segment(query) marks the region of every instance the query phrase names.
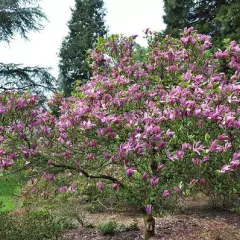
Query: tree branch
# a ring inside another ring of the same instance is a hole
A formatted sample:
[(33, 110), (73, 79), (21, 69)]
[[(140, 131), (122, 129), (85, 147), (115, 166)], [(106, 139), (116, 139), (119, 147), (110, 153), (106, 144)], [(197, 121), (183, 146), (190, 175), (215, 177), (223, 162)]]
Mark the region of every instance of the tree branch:
[(122, 182), (111, 176), (105, 175), (92, 175), (90, 174), (84, 170), (78, 167), (71, 166), (58, 164), (52, 163), (50, 164), (55, 167), (68, 169), (71, 170), (78, 171), (83, 174), (86, 178), (97, 179), (104, 179), (114, 182), (112, 183), (116, 183), (120, 184), (121, 187), (124, 187), (124, 184)]

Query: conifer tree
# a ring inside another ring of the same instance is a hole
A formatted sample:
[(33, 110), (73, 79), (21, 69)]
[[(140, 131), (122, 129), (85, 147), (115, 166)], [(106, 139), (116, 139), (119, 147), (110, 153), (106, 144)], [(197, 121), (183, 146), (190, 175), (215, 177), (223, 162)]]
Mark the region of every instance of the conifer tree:
[(69, 30), (68, 36), (64, 39), (61, 47), (59, 56), (60, 58), (60, 64), (59, 62), (61, 89), (64, 91), (65, 95), (69, 96), (71, 92), (72, 86), (76, 81), (84, 82), (89, 80), (91, 76), (91, 72), (88, 64), (87, 57), (87, 51), (93, 48), (96, 42), (98, 37), (102, 37), (106, 35), (107, 31), (104, 20), (105, 15), (104, 2), (103, 0), (76, 0), (75, 8), (72, 11), (72, 16), (68, 24)]
[[(43, 27), (40, 20), (47, 19), (38, 4), (38, 0), (0, 0), (0, 41), (2, 41), (10, 43), (10, 42), (16, 34), (18, 34), (25, 39), (28, 39), (28, 33), (31, 31), (40, 31)], [(37, 67), (26, 67), (21, 64), (5, 63), (0, 63), (0, 91), (13, 90), (23, 91), (31, 90), (31, 92), (40, 95), (43, 101), (46, 97), (45, 92), (54, 90), (54, 83), (55, 79), (45, 68)]]

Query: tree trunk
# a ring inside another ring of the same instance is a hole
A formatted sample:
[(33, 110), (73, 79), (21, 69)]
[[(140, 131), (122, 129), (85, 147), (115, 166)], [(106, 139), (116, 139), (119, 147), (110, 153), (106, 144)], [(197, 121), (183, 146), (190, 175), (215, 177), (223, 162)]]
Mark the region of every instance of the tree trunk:
[(149, 214), (144, 217), (144, 237), (143, 235), (144, 240), (146, 240), (150, 239), (150, 238), (155, 236), (155, 220), (151, 214)]

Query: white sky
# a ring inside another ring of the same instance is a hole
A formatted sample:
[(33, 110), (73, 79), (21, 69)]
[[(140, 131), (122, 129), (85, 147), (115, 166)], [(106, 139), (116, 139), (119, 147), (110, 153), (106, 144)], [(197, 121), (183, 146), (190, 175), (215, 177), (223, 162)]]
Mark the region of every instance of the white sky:
[[(51, 67), (52, 69), (51, 73), (57, 78), (58, 72), (58, 54), (62, 39), (68, 34), (67, 21), (70, 19), (71, 15), (70, 7), (74, 6), (74, 0), (42, 0), (40, 4), (45, 14), (47, 15), (49, 22), (44, 22), (44, 29), (38, 33), (30, 33), (28, 37), (30, 41), (23, 40), (18, 36), (9, 44), (0, 42), (0, 62), (9, 63), (22, 63), (27, 66), (32, 66)], [(162, 0), (105, 0), (105, 6), (107, 10), (106, 23), (109, 28), (110, 33), (120, 33), (127, 35), (137, 34), (141, 37), (143, 35), (142, 30), (148, 27), (152, 30), (163, 30), (164, 26), (162, 18), (163, 14), (163, 4)], [(144, 44), (144, 40), (140, 38), (137, 42)]]

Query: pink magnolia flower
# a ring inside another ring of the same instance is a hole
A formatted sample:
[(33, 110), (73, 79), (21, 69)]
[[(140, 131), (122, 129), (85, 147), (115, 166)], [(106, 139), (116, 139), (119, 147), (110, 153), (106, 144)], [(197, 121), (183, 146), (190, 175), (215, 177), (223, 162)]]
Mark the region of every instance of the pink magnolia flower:
[(32, 194), (35, 194), (37, 191), (36, 187), (35, 189), (34, 187), (31, 191)]
[(230, 164), (232, 168), (237, 167), (240, 165), (240, 164), (239, 160), (235, 159), (234, 161), (233, 159), (230, 163)]
[(160, 151), (161, 150), (165, 147), (166, 143), (165, 141), (161, 141), (156, 147), (156, 149)]
[(157, 167), (157, 170), (160, 171), (164, 166), (164, 164), (160, 163), (159, 163)]
[(0, 166), (4, 168), (6, 170), (7, 169), (15, 163), (10, 159), (0, 159)]
[(190, 28), (185, 27), (184, 30), (184, 35), (188, 36), (186, 35), (188, 35), (194, 31), (194, 28), (192, 27), (188, 27)]
[(159, 178), (155, 176), (154, 176), (150, 179), (150, 183), (153, 188), (156, 187), (159, 182)]
[(105, 152), (104, 153), (104, 158), (108, 160), (112, 157), (111, 156), (109, 153)]
[(192, 185), (198, 183), (198, 179), (193, 179), (190, 181), (190, 185), (191, 183)]
[(57, 191), (57, 192), (62, 193), (66, 192), (68, 188), (67, 186), (61, 186)]
[(202, 159), (203, 164), (204, 163), (208, 161), (209, 160), (209, 156), (204, 156)]
[(191, 147), (191, 145), (187, 143), (183, 143), (182, 146), (182, 151), (184, 151), (189, 148)]
[(198, 158), (192, 158), (192, 161), (195, 166), (201, 165), (200, 164), (200, 159)]
[(135, 39), (139, 36), (136, 34), (134, 35), (132, 35), (132, 39)]
[(201, 155), (200, 151), (204, 151), (205, 149), (206, 148), (202, 145), (200, 145), (200, 142), (198, 142), (194, 144), (193, 143), (192, 150), (198, 154), (199, 155)]
[(216, 143), (216, 141), (212, 141), (211, 143), (210, 150), (211, 152), (216, 151), (216, 150), (218, 146)]
[(49, 166), (53, 165), (54, 161), (50, 160), (48, 160), (48, 164)]
[(164, 190), (162, 196), (164, 198), (166, 198), (170, 196), (170, 191), (168, 190)]
[(92, 153), (90, 153), (86, 155), (85, 159), (89, 161), (94, 160), (95, 159), (95, 155)]
[(0, 156), (5, 154), (5, 153), (4, 149), (0, 149)]
[(151, 214), (152, 210), (152, 205), (148, 204), (147, 206), (146, 204), (146, 209), (145, 209), (147, 214)]
[(224, 133), (222, 134), (217, 137), (218, 141), (221, 141), (222, 142), (228, 139), (228, 136)]
[(174, 134), (174, 132), (169, 129), (166, 131), (166, 135), (167, 139), (168, 137), (172, 137)]
[(181, 190), (181, 188), (177, 186), (176, 186), (172, 188), (177, 194), (180, 194)]
[(171, 72), (177, 70), (177, 66), (173, 65), (170, 66), (165, 68), (167, 70), (165, 71)]
[(226, 59), (228, 57), (228, 53), (225, 49), (225, 51), (221, 52), (223, 51), (218, 51), (213, 55), (217, 58), (220, 59)]
[(149, 178), (149, 176), (147, 172), (144, 172), (143, 177), (142, 175), (142, 180), (145, 181)]
[(3, 136), (0, 135), (0, 144), (6, 140), (7, 138)]
[(131, 167), (126, 170), (126, 174), (128, 177), (132, 177), (133, 175), (136, 171), (136, 169), (132, 167)]
[(117, 191), (120, 186), (120, 184), (116, 183), (115, 182), (112, 186), (113, 190), (116, 191)]
[(65, 150), (64, 154), (66, 158), (67, 159), (71, 157), (72, 155), (70, 151), (69, 150)]
[(54, 174), (47, 173), (43, 173), (42, 177), (43, 176), (47, 181), (54, 181), (55, 176), (54, 175)]
[(183, 158), (184, 156), (184, 151), (180, 150), (176, 151), (176, 152), (171, 158), (171, 160), (179, 160)]
[(231, 165), (225, 165), (225, 167), (224, 165), (220, 171), (222, 173), (230, 172), (234, 170), (232, 169)]
[(104, 190), (105, 187), (103, 182), (97, 182), (96, 185), (100, 190)]
[(239, 159), (240, 157), (240, 152), (235, 152), (233, 155), (233, 160)]

